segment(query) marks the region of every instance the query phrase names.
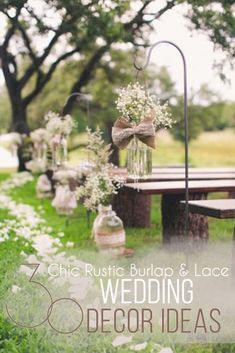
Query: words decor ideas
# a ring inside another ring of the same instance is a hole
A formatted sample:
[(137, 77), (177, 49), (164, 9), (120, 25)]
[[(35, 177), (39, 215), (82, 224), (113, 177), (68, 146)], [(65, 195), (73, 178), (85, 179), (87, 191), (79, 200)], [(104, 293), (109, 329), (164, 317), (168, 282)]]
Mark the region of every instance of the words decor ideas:
[[(178, 261), (177, 257), (173, 256), (174, 266), (157, 265), (153, 252), (149, 252), (142, 264), (143, 259), (130, 260), (124, 266), (112, 264), (105, 266), (97, 264), (103, 261), (98, 256), (94, 264), (79, 261), (77, 264), (64, 265), (60, 263), (52, 262), (45, 267), (44, 277), (40, 275), (40, 264), (26, 264), (27, 267), (32, 269), (26, 289), (33, 283), (41, 287), (42, 291), (31, 292), (39, 299), (45, 291), (44, 313), (35, 308), (35, 317), (42, 315), (43, 320), (33, 325), (26, 324), (25, 313), (21, 312), (23, 303), (20, 298), (14, 295), (17, 305), (14, 309), (12, 303), (7, 304), (7, 314), (17, 325), (27, 327), (34, 327), (48, 323), (57, 333), (66, 334), (84, 331), (91, 335), (102, 334), (126, 334), (147, 335), (158, 334), (160, 341), (167, 333), (174, 342), (202, 342), (205, 338), (208, 342), (225, 341), (231, 338), (234, 333), (234, 328), (231, 324), (235, 310), (235, 305), (231, 305), (231, 299), (234, 294), (234, 280), (231, 267), (222, 256), (219, 265), (213, 266), (213, 254), (220, 250), (215, 248), (207, 250), (205, 254), (198, 257), (197, 262), (190, 261), (187, 265)], [(64, 284), (71, 281), (73, 286), (77, 284), (76, 295), (69, 296), (70, 289), (66, 292)], [(71, 320), (62, 319), (58, 320), (61, 314), (72, 308)], [(162, 264), (166, 262), (165, 253), (157, 252)], [(58, 298), (56, 284), (60, 283), (60, 290), (64, 295)], [(218, 295), (211, 298), (209, 289), (213, 290)], [(90, 300), (96, 292), (96, 301), (91, 304)], [(17, 317), (23, 321), (16, 321), (14, 310), (17, 310)], [(202, 265), (207, 257), (208, 266)], [(226, 315), (229, 306), (230, 314)], [(219, 282), (223, 287), (218, 286)]]

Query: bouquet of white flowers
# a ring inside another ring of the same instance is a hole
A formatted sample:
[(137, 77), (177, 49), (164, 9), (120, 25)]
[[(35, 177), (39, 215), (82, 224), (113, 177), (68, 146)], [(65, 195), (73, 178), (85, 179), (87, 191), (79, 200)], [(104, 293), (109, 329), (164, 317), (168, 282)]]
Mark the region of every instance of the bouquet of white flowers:
[(62, 117), (58, 114), (53, 112), (49, 112), (45, 117), (46, 122), (46, 128), (49, 133), (53, 136), (57, 135), (64, 136), (66, 137), (70, 135), (75, 125), (73, 120), (71, 116), (70, 115), (66, 115)]
[(53, 176), (53, 180), (55, 180), (58, 184), (63, 185), (68, 185), (70, 180), (73, 179), (73, 180), (77, 180), (78, 176), (78, 174), (76, 170), (70, 169), (60, 169), (56, 171), (55, 172)]
[(14, 132), (12, 132), (8, 134), (10, 143), (18, 146), (22, 144), (22, 135), (20, 133)]
[(92, 172), (87, 178), (85, 184), (77, 188), (77, 199), (82, 200), (84, 205), (88, 210), (93, 211), (97, 211), (99, 204), (106, 205), (110, 205), (112, 195), (117, 194), (118, 190), (123, 184), (124, 181), (123, 178), (116, 176), (110, 174), (108, 166), (101, 171), (97, 172)]
[(49, 135), (47, 130), (42, 128), (40, 128), (31, 132), (30, 135), (32, 141), (35, 145), (39, 145), (48, 143), (49, 139)]
[(156, 147), (155, 142), (156, 132), (162, 128), (171, 128), (173, 123), (170, 112), (169, 112), (167, 103), (162, 104), (146, 91), (147, 90), (137, 82), (133, 84), (131, 83), (126, 87), (120, 89), (116, 104), (117, 109), (122, 115), (115, 123), (112, 132), (112, 136), (114, 144), (121, 149), (128, 147), (127, 156), (127, 169), (129, 176), (135, 179), (148, 177), (152, 172), (152, 150)]
[(53, 168), (57, 168), (59, 166), (65, 165), (67, 162), (67, 137), (71, 134), (72, 130), (75, 125), (73, 120), (70, 115), (61, 116), (58, 114), (53, 112), (49, 112), (45, 117), (46, 122), (46, 129), (51, 136), (50, 143), (51, 148), (52, 152), (52, 160)]
[(98, 128), (94, 131), (87, 127), (88, 142), (86, 148), (92, 160), (93, 165), (96, 170), (102, 170), (103, 166), (105, 166), (108, 164), (109, 158), (112, 152), (111, 149), (111, 145), (109, 144), (107, 145), (103, 139), (101, 130)]
[(26, 166), (27, 170), (29, 170), (33, 173), (38, 174), (43, 173), (45, 172), (47, 167), (46, 162), (46, 160), (41, 159), (34, 159), (27, 162), (26, 161)]
[(89, 172), (83, 185), (77, 188), (77, 198), (82, 201), (84, 205), (88, 210), (93, 211), (97, 211), (99, 204), (105, 205), (110, 204), (112, 195), (116, 194), (119, 188), (123, 185), (124, 181), (123, 177), (115, 176), (112, 172), (113, 165), (108, 162), (109, 157), (111, 152), (110, 145), (106, 145), (102, 137), (102, 131), (98, 128), (92, 132), (91, 129), (87, 128), (88, 138), (87, 150), (92, 154), (90, 157), (92, 161), (91, 167)]
[(17, 156), (17, 151), (20, 145), (21, 146), (23, 142), (23, 135), (19, 134), (21, 133), (14, 132), (10, 132), (12, 133), (5, 134), (0, 136), (1, 143), (8, 149), (10, 150), (13, 156)]
[(116, 105), (117, 109), (127, 121), (133, 125), (138, 125), (142, 121), (145, 116), (152, 115), (153, 117), (153, 123), (156, 131), (161, 128), (171, 128), (173, 122), (168, 108), (168, 104), (166, 103), (162, 105), (159, 100), (156, 100), (154, 96), (150, 95), (138, 82), (134, 83), (130, 83), (127, 87), (120, 88), (118, 92), (118, 97), (116, 101)]

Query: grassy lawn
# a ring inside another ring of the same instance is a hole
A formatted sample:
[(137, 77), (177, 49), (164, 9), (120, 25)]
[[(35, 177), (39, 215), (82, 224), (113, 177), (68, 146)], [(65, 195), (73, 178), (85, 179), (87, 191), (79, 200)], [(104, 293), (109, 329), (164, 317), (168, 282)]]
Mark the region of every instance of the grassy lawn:
[[(231, 128), (223, 131), (207, 132), (202, 133), (197, 140), (191, 142), (189, 148), (189, 154), (190, 164), (193, 166), (235, 166), (235, 143), (235, 132)], [(155, 165), (178, 165), (184, 163), (184, 144), (174, 140), (168, 131), (160, 131), (157, 136), (156, 142), (157, 146), (155, 151), (153, 153), (153, 161)], [(72, 165), (77, 163), (79, 159), (87, 158), (85, 151), (80, 149), (81, 150), (73, 151), (70, 155), (70, 161)], [(123, 166), (125, 163), (125, 151), (121, 153), (121, 162)], [(85, 139), (83, 134), (79, 139), (79, 143), (84, 143)]]
[[(4, 315), (0, 315), (0, 353), (81, 353), (85, 352), (96, 353), (129, 353), (128, 348), (113, 348), (105, 339), (97, 345), (90, 343), (85, 350), (77, 345), (76, 350), (69, 340), (61, 340), (59, 344), (54, 344), (54, 337), (41, 327), (35, 330), (22, 329), (15, 327), (5, 319)], [(69, 219), (57, 215), (49, 200), (38, 200), (35, 196), (35, 181), (11, 191), (10, 195), (14, 200), (34, 206), (35, 209), (42, 208), (44, 217), (48, 225), (56, 232), (64, 232), (65, 236), (62, 240), (63, 242), (72, 241), (76, 249), (90, 249), (95, 255), (96, 251), (93, 241), (90, 237), (91, 230), (87, 224), (87, 217), (85, 209), (80, 206), (73, 217)], [(235, 154), (231, 152), (235, 150), (235, 143), (234, 132), (230, 130), (222, 132), (206, 133), (190, 145), (190, 164), (197, 166), (213, 166), (228, 165), (235, 166)], [(152, 197), (152, 227), (146, 230), (140, 229), (127, 229), (127, 247), (133, 248), (138, 252), (144, 252), (145, 245), (161, 246), (161, 228), (160, 197)], [(20, 253), (23, 250), (29, 253), (33, 250), (21, 241), (10, 240), (0, 244), (0, 298), (3, 298), (10, 285), (14, 269), (22, 260)], [(183, 146), (175, 141), (166, 133), (160, 133), (158, 141), (158, 147), (154, 154), (154, 164), (181, 164), (183, 160)], [(216, 345), (206, 345), (176, 346), (176, 353), (235, 353), (235, 345), (224, 344)], [(209, 223), (211, 240), (231, 241), (234, 224), (234, 221), (226, 221), (210, 219)], [(80, 158), (84, 158), (85, 154), (75, 152), (71, 153), (71, 162), (75, 163)], [(9, 217), (8, 212), (0, 209), (0, 222)], [(9, 175), (0, 173), (0, 182)], [(213, 194), (209, 197), (217, 197), (220, 195)], [(84, 339), (89, 343), (89, 337)], [(122, 153), (122, 162), (125, 157)], [(94, 217), (94, 214), (91, 218), (91, 224)], [(141, 351), (145, 353), (150, 351)]]

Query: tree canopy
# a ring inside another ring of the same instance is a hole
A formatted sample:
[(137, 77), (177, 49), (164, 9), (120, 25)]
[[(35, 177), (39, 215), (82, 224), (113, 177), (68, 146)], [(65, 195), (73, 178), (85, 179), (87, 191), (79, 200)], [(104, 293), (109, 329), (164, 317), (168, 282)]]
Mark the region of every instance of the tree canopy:
[[(158, 20), (163, 14), (174, 7), (183, 3), (188, 3), (188, 15), (194, 28), (206, 31), (213, 43), (225, 49), (230, 57), (234, 57), (235, 53), (233, 38), (235, 33), (234, 8), (234, 1), (217, 1), (199, 0), (195, 1), (169, 0), (164, 3), (162, 7), (155, 10), (156, 0), (139, 1), (127, 0), (83, 0), (79, 1), (69, 0), (0, 0), (0, 8), (1, 20), (6, 22), (5, 32), (1, 34), (0, 50), (1, 66), (5, 79), (12, 110), (12, 127), (17, 130), (27, 130), (27, 109), (52, 78), (60, 63), (71, 57), (77, 58), (77, 67), (74, 73), (76, 79), (69, 88), (69, 92), (80, 91), (91, 79), (95, 68), (99, 64), (102, 57), (111, 47), (113, 43), (131, 43), (136, 46), (147, 45), (148, 33), (154, 21)], [(84, 70), (79, 70), (79, 64), (81, 60), (85, 60)], [(71, 100), (68, 104), (67, 111), (71, 108)]]

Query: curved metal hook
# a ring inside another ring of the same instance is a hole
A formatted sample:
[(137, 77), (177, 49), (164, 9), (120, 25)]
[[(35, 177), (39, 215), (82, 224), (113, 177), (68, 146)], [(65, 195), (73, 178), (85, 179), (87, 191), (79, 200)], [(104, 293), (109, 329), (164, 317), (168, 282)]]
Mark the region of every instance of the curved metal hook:
[(151, 46), (149, 50), (145, 64), (142, 66), (141, 67), (138, 63), (137, 65), (137, 55), (135, 55), (134, 66), (137, 70), (142, 71), (140, 70), (145, 70), (148, 66), (150, 62), (152, 53), (156, 46), (157, 46), (160, 44), (169, 44), (176, 48), (180, 53), (183, 60), (184, 64), (186, 64), (186, 62), (184, 54), (180, 47), (175, 43), (171, 41), (165, 40), (160, 40)]

